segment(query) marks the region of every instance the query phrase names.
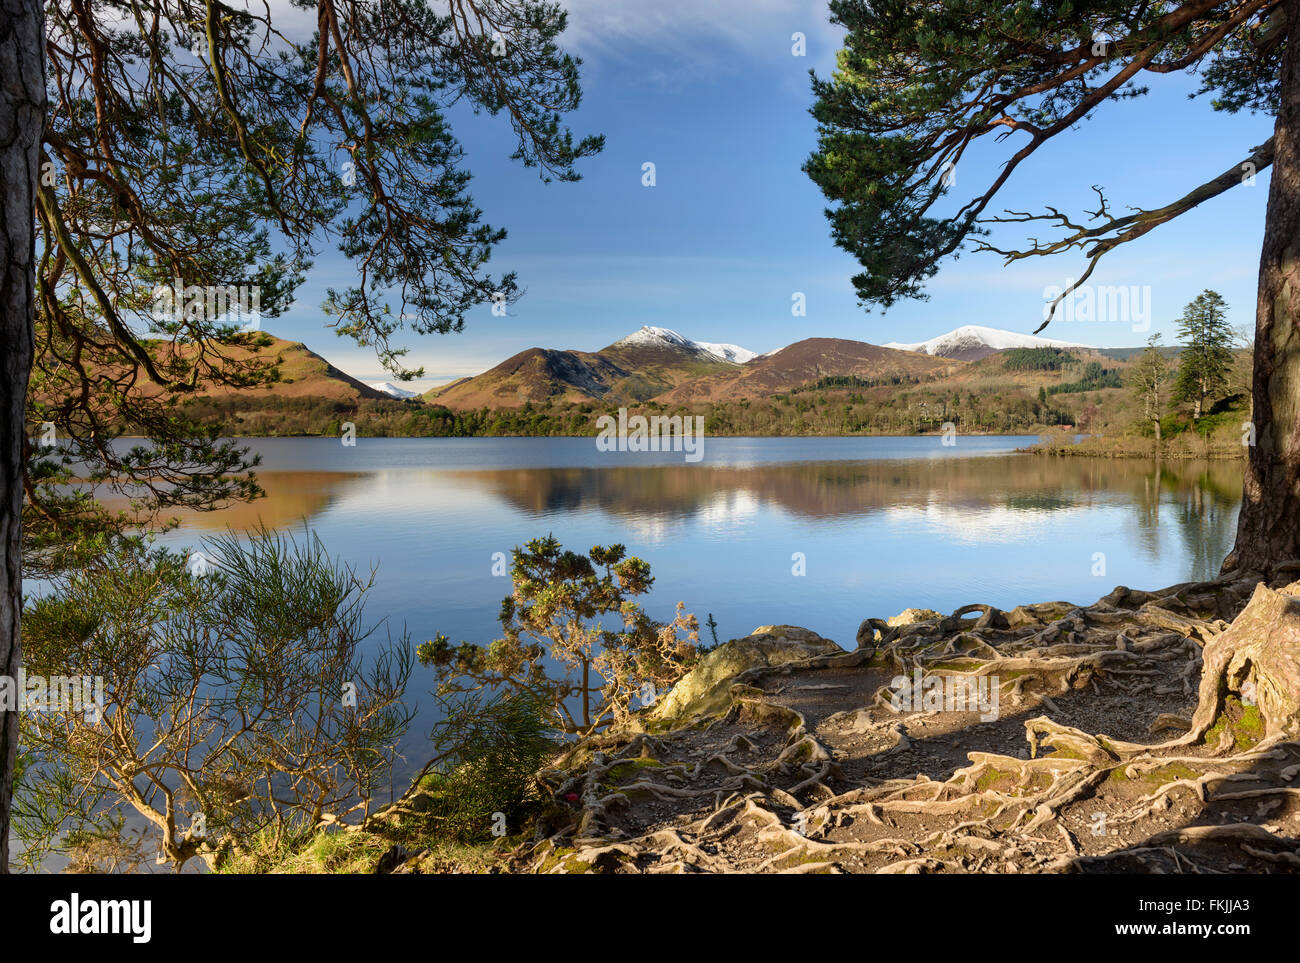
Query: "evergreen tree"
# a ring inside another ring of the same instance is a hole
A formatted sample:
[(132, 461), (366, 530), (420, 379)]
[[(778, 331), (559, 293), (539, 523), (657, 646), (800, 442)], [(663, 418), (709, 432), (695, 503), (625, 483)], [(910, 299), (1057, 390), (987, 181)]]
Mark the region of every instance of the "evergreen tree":
[(1226, 302), (1218, 293), (1207, 289), (1186, 306), (1177, 323), (1179, 335), (1183, 345), (1175, 388), (1176, 398), (1193, 404), (1193, 418), (1202, 418), (1206, 401), (1224, 393), (1228, 386), (1228, 379), (1232, 366), (1232, 347), (1236, 334), (1226, 319)]

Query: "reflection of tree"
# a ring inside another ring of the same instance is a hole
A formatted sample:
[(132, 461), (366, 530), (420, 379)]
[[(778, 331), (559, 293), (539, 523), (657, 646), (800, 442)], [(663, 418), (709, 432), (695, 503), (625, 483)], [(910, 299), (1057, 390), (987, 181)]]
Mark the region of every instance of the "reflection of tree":
[(1206, 465), (1198, 472), (1188, 471), (1186, 478), (1174, 489), (1177, 530), (1192, 566), (1187, 578), (1205, 580), (1216, 577), (1223, 560), (1231, 549), (1235, 536), (1239, 499), (1228, 495), (1222, 483)]
[(1134, 503), (1138, 540), (1148, 558), (1154, 561), (1159, 558), (1159, 536), (1158, 529), (1160, 510), (1161, 480), (1163, 472), (1162, 462), (1157, 458), (1154, 462), (1148, 463), (1142, 479), (1142, 486)]
[(1029, 494), (1019, 493), (1011, 493), (1005, 500), (1006, 507), (1018, 511), (1032, 511), (1049, 512), (1074, 507), (1078, 501), (1065, 492), (1034, 492)]
[(1197, 461), (1171, 463), (1158, 461), (1144, 463), (1146, 467), (1143, 485), (1134, 504), (1139, 540), (1146, 554), (1155, 561), (1160, 555), (1159, 532), (1160, 508), (1165, 503), (1173, 508), (1171, 516), (1191, 564), (1187, 573), (1188, 579), (1210, 579), (1217, 575), (1221, 562), (1231, 547), (1240, 495), (1241, 469), (1238, 463)]

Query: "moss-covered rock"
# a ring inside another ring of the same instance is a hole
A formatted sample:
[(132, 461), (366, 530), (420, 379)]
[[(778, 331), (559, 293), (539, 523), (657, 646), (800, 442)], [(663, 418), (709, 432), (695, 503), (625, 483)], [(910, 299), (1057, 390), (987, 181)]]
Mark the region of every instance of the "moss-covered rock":
[(689, 721), (692, 717), (716, 715), (727, 709), (732, 699), (730, 690), (733, 680), (742, 673), (755, 668), (773, 667), (821, 656), (843, 654), (844, 650), (835, 643), (807, 629), (795, 626), (759, 626), (747, 637), (730, 641), (712, 651), (663, 698), (650, 714), (655, 728), (671, 728)]
[(1078, 607), (1073, 604), (1063, 601), (1055, 601), (1028, 605), (1017, 606), (1006, 615), (1008, 626), (1013, 629), (1041, 623), (1049, 623), (1061, 620)]
[(942, 619), (943, 615), (935, 610), (922, 608), (907, 608), (897, 615), (887, 619), (887, 625), (893, 627), (903, 627), (919, 623)]

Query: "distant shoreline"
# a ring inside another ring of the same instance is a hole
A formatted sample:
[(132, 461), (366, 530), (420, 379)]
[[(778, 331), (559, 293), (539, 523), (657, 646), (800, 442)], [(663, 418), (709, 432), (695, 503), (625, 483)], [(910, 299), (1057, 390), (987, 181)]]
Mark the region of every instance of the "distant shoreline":
[[(1056, 431), (1044, 429), (1040, 431), (959, 431), (955, 437), (1039, 437), (1038, 443), (1014, 449), (1006, 454), (1115, 459), (1176, 460), (1183, 461), (1206, 460), (1229, 461), (1244, 457), (1246, 448), (1225, 443), (1220, 437), (1200, 445), (1182, 435), (1165, 443), (1161, 451), (1156, 452), (1150, 442), (1129, 437), (1092, 436), (1075, 443), (1058, 443)], [(704, 437), (736, 439), (789, 439), (918, 438), (943, 439), (942, 431), (925, 432), (815, 433), (761, 434), (757, 433), (710, 432)], [(597, 432), (539, 434), (483, 433), (460, 435), (399, 434), (389, 432), (376, 434), (364, 432), (364, 425), (358, 425), (357, 438), (421, 440), (444, 439), (558, 439), (583, 438), (596, 439)], [(242, 442), (270, 439), (340, 439), (341, 434), (317, 432), (285, 432), (287, 433), (223, 434), (225, 439)], [(118, 438), (147, 441), (147, 435), (123, 434)]]

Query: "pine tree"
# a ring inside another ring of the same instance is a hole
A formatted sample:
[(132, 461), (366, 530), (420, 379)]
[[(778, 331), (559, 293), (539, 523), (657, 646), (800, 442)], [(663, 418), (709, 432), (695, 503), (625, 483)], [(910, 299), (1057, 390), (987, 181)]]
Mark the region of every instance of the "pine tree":
[(1193, 404), (1193, 418), (1199, 420), (1204, 413), (1206, 401), (1226, 393), (1232, 362), (1232, 345), (1237, 335), (1226, 319), (1226, 302), (1218, 293), (1207, 289), (1186, 306), (1176, 323), (1183, 347), (1175, 387), (1176, 398)]
[[(0, 423), (0, 581), (0, 675), (18, 675), (22, 578), (74, 565), (125, 528), (166, 522), (175, 508), (210, 509), (259, 494), (248, 451), (198, 422), (182, 403), (209, 386), (254, 387), (279, 377), (269, 339), (254, 328), (288, 309), (322, 242), (334, 244), (354, 265), (322, 305), (337, 332), (373, 349), (399, 380), (421, 374), (402, 365), (401, 334), (460, 331), (471, 308), (518, 297), (515, 275), (488, 273), (488, 260), (506, 232), (485, 222), (469, 191), (471, 175), (450, 120), (455, 106), (499, 116), (509, 127), (515, 158), (547, 180), (577, 180), (576, 162), (602, 148), (601, 137), (574, 138), (562, 119), (580, 104), (579, 63), (558, 46), (568, 16), (558, 4), (534, 0), (317, 0), (314, 35), (303, 37), (282, 20), (288, 5), (186, 0), (157, 3), (5, 1), (0, 20), (0, 193), (6, 204), (0, 231), (0, 342), (4, 347), (4, 403)], [(17, 735), (16, 714), (0, 711), (0, 873), (7, 865), (9, 779)], [(133, 498), (131, 513), (108, 512), (71, 481), (86, 477)], [(128, 446), (113, 441), (128, 432), (144, 439)]]

